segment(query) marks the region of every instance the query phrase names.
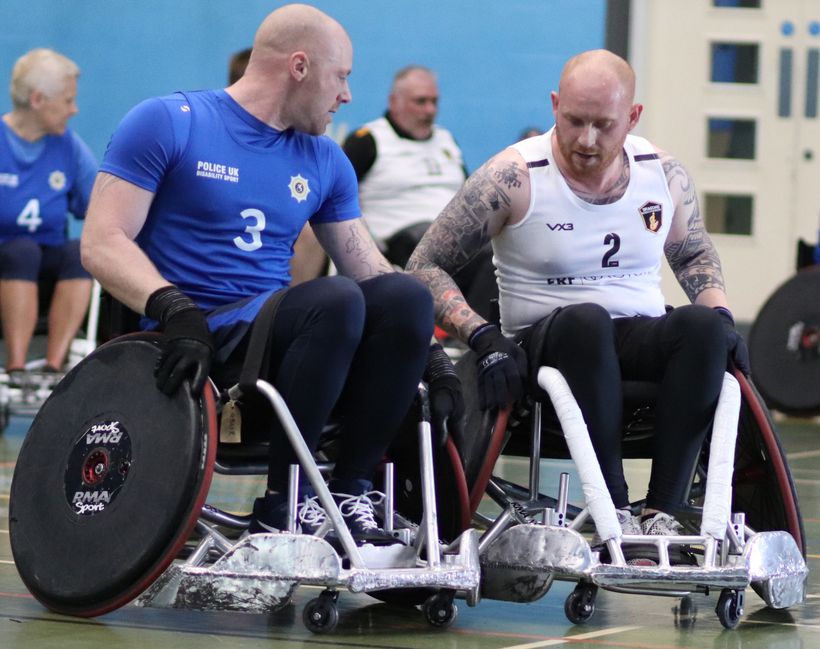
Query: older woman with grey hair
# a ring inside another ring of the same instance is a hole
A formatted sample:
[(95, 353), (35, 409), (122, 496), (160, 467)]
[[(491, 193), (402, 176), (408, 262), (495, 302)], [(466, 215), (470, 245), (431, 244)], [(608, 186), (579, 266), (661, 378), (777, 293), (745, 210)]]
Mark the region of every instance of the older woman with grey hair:
[(80, 262), (79, 241), (68, 239), (67, 213), (84, 219), (98, 163), (86, 144), (66, 124), (78, 111), (76, 101), (79, 67), (68, 58), (50, 49), (33, 49), (20, 57), (13, 67), (10, 88), (13, 108), (0, 118), (0, 318), (6, 349), (6, 369), (14, 378), (16, 372), (24, 370), (29, 347), (38, 317), (38, 287), (54, 285), (48, 317), (48, 338), (45, 371), (61, 371), (70, 345), (87, 311), (92, 281)]

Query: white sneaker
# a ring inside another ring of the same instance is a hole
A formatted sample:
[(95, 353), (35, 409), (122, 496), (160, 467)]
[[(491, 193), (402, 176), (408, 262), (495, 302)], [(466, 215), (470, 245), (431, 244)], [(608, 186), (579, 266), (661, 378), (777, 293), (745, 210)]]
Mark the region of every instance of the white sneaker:
[[(629, 509), (616, 509), (616, 515), (620, 524), (623, 535), (638, 535), (642, 534), (641, 527), (638, 521), (637, 517), (633, 516)], [(596, 531), (589, 544), (593, 547), (603, 544), (603, 542)]]
[(675, 518), (663, 512), (658, 512), (653, 517), (643, 520), (640, 524), (640, 531), (637, 533), (651, 536), (679, 536), (682, 526)]

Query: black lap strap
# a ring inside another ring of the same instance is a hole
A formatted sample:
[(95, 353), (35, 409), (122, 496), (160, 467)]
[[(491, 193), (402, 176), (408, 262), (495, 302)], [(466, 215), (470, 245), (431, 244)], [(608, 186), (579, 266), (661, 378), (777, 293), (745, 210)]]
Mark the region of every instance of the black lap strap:
[(250, 337), (239, 381), (240, 390), (246, 393), (256, 390), (256, 382), (259, 377), (267, 374), (270, 365), (269, 350), (272, 333), (272, 328), (276, 312), (280, 303), (289, 289), (285, 288), (271, 295), (260, 310), (252, 325)]

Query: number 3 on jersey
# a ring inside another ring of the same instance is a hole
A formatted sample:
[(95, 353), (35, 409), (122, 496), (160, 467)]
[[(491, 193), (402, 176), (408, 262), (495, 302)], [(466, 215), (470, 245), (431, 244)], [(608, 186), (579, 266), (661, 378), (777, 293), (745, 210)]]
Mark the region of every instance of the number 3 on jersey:
[(39, 200), (35, 198), (31, 198), (26, 204), (16, 220), (17, 225), (22, 228), (26, 228), (30, 233), (34, 233), (43, 222), (40, 216), (40, 209)]
[(254, 208), (250, 208), (242, 211), (240, 214), (244, 219), (254, 219), (254, 221), (246, 225), (244, 232), (250, 235), (250, 242), (239, 236), (233, 239), (234, 244), (240, 249), (247, 252), (253, 251), (262, 247), (261, 235), (259, 234), (265, 229), (266, 219), (263, 212)]

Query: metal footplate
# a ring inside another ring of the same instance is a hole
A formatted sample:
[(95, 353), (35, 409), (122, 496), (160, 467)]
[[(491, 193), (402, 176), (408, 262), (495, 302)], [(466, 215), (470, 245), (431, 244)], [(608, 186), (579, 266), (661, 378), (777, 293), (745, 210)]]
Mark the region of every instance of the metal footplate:
[(285, 533), (257, 534), (244, 537), (213, 564), (200, 566), (183, 563), (175, 564), (136, 601), (139, 606), (169, 607), (205, 610), (237, 610), (251, 612), (275, 610), (288, 603), (296, 585), (317, 585), (346, 588), (352, 592), (367, 592), (379, 590), (418, 587), (466, 591), (468, 601), (477, 599), (480, 573), (476, 532), (467, 531), (451, 547), (453, 551), (443, 551), (439, 566), (419, 566), (415, 547), (402, 545), (383, 546), (361, 545), (359, 551), (367, 567), (346, 569), (342, 559), (329, 542), (315, 536)]
[[(593, 551), (584, 537), (572, 529), (530, 524), (513, 526), (503, 532), (481, 556), (482, 578), (482, 596), (494, 599), (521, 602), (536, 600), (546, 593), (553, 579), (573, 581), (584, 580), (610, 590), (690, 591), (701, 588), (742, 590), (751, 584), (769, 607), (786, 608), (804, 601), (808, 569), (791, 535), (785, 532), (760, 532), (747, 538), (741, 555), (728, 555), (722, 565), (662, 565), (651, 566), (615, 565), (600, 562), (598, 553)], [(704, 537), (678, 537), (674, 542), (704, 543)], [(634, 536), (623, 539), (630, 542), (650, 541), (658, 538)]]

